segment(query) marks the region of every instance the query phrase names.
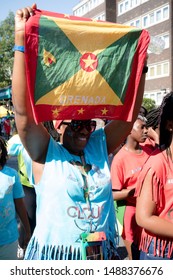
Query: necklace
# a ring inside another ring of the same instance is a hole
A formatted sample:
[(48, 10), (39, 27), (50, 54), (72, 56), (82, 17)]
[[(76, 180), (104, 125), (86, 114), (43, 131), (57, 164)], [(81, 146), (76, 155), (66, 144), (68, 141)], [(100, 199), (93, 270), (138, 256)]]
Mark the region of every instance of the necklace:
[(82, 176), (84, 184), (83, 190), (84, 192), (84, 197), (89, 208), (90, 210), (89, 194), (88, 178), (86, 177), (88, 177), (88, 173), (91, 169), (91, 165), (90, 164), (86, 164), (84, 153), (83, 152), (80, 156), (81, 162), (72, 160), (71, 159), (70, 163), (77, 168), (80, 172)]
[[(87, 206), (89, 214), (89, 217), (93, 217), (92, 216), (92, 212), (91, 205), (89, 197), (89, 190), (88, 177), (88, 173), (91, 169), (92, 168), (90, 164), (86, 164), (85, 157), (83, 152), (80, 156), (81, 162), (77, 161), (75, 161), (71, 160), (70, 163), (71, 164), (79, 170), (82, 176), (84, 184), (83, 189), (84, 196)], [(93, 232), (93, 219), (91, 218), (89, 220), (88, 218), (90, 228), (90, 232)], [(97, 226), (96, 224), (95, 229), (96, 231)]]

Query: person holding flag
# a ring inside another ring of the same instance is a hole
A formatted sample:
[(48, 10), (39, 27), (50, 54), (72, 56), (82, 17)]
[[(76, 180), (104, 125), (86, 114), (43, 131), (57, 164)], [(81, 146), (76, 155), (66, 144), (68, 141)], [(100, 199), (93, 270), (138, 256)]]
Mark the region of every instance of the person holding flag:
[[(26, 43), (24, 48), (24, 41), (26, 34), (25, 26), (37, 12), (36, 3), (31, 7), (20, 9), (16, 12), (15, 21), (15, 34), (14, 61), (12, 85), (12, 97), (15, 113), (15, 119), (19, 135), (24, 146), (29, 155), (24, 155), (24, 158), (30, 182), (35, 188), (37, 199), (37, 220), (35, 229), (25, 253), (25, 259), (29, 260), (33, 259), (42, 260), (63, 260), (102, 259), (106, 260), (118, 258), (117, 249), (117, 240), (118, 234), (115, 227), (116, 220), (112, 192), (108, 155), (116, 149), (124, 140), (130, 132), (138, 114), (142, 102), (145, 82), (146, 64), (146, 53), (139, 74), (139, 83), (137, 87), (131, 119), (129, 121), (123, 120), (120, 115), (116, 120), (111, 121), (103, 128), (95, 130), (96, 126), (96, 122), (85, 115), (81, 119), (69, 118), (69, 113), (61, 120), (58, 118), (59, 123), (57, 127), (60, 134), (60, 142), (54, 141), (41, 122), (37, 123), (34, 117), (32, 98), (29, 94), (30, 79), (26, 78), (27, 74), (25, 60)], [(136, 89), (131, 87), (132, 95)], [(43, 81), (44, 80), (40, 80), (40, 85)]]

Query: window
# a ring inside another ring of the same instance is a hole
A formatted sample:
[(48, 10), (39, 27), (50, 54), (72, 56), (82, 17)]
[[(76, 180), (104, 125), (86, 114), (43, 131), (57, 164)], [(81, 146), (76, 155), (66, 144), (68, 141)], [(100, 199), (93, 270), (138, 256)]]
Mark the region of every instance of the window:
[(163, 66), (163, 75), (168, 75), (169, 73), (169, 68), (168, 70), (169, 66), (168, 63), (164, 63)]
[(161, 10), (158, 10), (156, 13), (156, 22), (161, 21)]
[(161, 22), (166, 20), (169, 19), (169, 7), (167, 4), (167, 6), (160, 8), (154, 11), (149, 12), (151, 13), (138, 17), (134, 22), (134, 18), (133, 21), (134, 24), (131, 23), (133, 22), (125, 22), (124, 24), (128, 25), (132, 25), (143, 28), (147, 28)]
[(125, 3), (125, 11), (129, 10), (129, 2), (127, 0)]
[(150, 25), (154, 24), (154, 13), (151, 13), (149, 16), (149, 21)]
[(153, 79), (169, 76), (169, 62), (167, 61), (164, 62), (151, 65), (148, 66), (149, 70), (147, 76), (147, 80), (152, 79)]
[(136, 0), (131, 0), (130, 3), (130, 7), (134, 7), (135, 1)]
[(148, 26), (148, 16), (145, 16), (143, 19), (143, 26), (146, 27)]
[(105, 1), (103, 0), (92, 0), (88, 1), (81, 1), (81, 5), (79, 2), (78, 7), (76, 10), (73, 10), (74, 15), (82, 16), (89, 12), (91, 10), (98, 6)]
[(150, 67), (149, 70), (149, 75), (150, 77), (154, 77), (155, 75), (155, 68), (154, 67)]
[(118, 7), (118, 15), (125, 13), (130, 10), (135, 8), (140, 5), (144, 2), (148, 1), (150, 0), (125, 0), (120, 2), (119, 0)]
[(135, 26), (139, 28), (140, 26), (140, 20), (136, 20), (136, 22)]
[(161, 76), (162, 72), (161, 69), (161, 65), (157, 65), (156, 70), (156, 74), (157, 76)]
[(165, 49), (168, 48), (169, 48), (169, 34), (167, 35), (163, 35), (162, 38), (164, 40), (165, 44)]
[(169, 11), (168, 6), (164, 8), (163, 9), (163, 17), (164, 19), (168, 19), (169, 17)]
[(120, 4), (119, 9), (119, 13), (122, 14), (123, 12), (123, 4)]
[(99, 15), (93, 18), (96, 20), (98, 20), (105, 21), (105, 13)]

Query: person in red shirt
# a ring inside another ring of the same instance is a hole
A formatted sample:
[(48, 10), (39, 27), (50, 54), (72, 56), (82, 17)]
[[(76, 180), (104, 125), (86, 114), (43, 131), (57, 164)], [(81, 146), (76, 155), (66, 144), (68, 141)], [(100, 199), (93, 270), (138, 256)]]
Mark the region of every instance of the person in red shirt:
[(136, 191), (135, 196), (137, 196), (136, 213), (136, 220), (138, 225), (143, 228), (139, 244), (140, 254), (140, 260), (162, 260), (173, 259), (173, 185), (173, 92), (171, 92), (165, 96), (162, 102), (160, 109), (159, 132), (160, 132), (159, 141), (159, 146), (150, 157), (140, 174)]
[(111, 170), (112, 188), (114, 200), (116, 200), (117, 204), (118, 205), (124, 201), (125, 211), (124, 210), (122, 237), (128, 253), (128, 257), (131, 261), (132, 257), (132, 252), (131, 247), (133, 242), (137, 242), (137, 233), (139, 232), (139, 228), (136, 223), (135, 218), (136, 203), (136, 199), (134, 196), (135, 189), (139, 173), (143, 165), (147, 160), (152, 151), (152, 150), (139, 144), (142, 143), (147, 139), (147, 135), (146, 118), (140, 115), (138, 115), (137, 119), (134, 124), (130, 134), (128, 136), (124, 145), (114, 157), (111, 166)]

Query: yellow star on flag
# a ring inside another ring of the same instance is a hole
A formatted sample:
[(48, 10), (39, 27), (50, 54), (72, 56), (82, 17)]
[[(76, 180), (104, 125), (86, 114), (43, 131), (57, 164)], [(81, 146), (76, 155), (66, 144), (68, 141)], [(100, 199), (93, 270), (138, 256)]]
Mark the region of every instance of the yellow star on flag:
[(70, 15), (68, 14), (64, 14), (64, 18), (70, 18)]
[(102, 113), (102, 115), (106, 115), (108, 111), (105, 107), (102, 111), (101, 109)]
[(87, 59), (81, 59), (83, 60), (85, 64), (85, 68), (92, 67), (90, 68), (95, 69), (95, 67), (93, 67), (93, 65), (96, 61), (97, 63), (97, 60), (91, 58), (91, 55), (89, 55)]
[(78, 110), (78, 114), (83, 114), (85, 110), (82, 108)]
[(59, 115), (59, 110), (57, 108), (54, 110), (52, 110), (52, 113), (55, 118)]

